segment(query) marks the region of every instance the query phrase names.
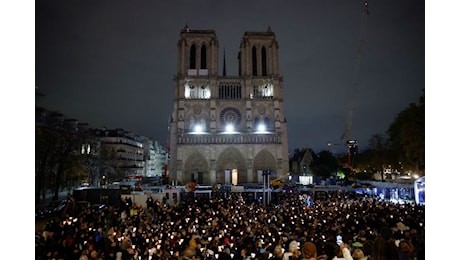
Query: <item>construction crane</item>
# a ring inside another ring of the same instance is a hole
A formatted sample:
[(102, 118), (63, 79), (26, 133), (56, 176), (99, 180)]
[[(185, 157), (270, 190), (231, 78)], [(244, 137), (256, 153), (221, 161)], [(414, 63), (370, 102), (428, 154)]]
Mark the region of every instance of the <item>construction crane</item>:
[(164, 182), (169, 182), (169, 170), (168, 166), (170, 161), (170, 146), (169, 148), (171, 126), (172, 118), (171, 116), (170, 119), (168, 121), (168, 126), (166, 143), (165, 150), (166, 158), (163, 172), (162, 176), (162, 180), (161, 183), (164, 184)]
[(290, 173), (289, 172), (277, 178), (270, 181), (270, 184), (276, 189), (284, 186), (285, 184), (286, 183), (281, 181), (281, 180), (288, 176), (290, 176)]
[(363, 48), (365, 37), (367, 23), (367, 19), (369, 15), (368, 2), (364, 2), (363, 7), (362, 17), (360, 27), (359, 37), (358, 44), (357, 53), (354, 66), (353, 77), (353, 83), (352, 88), (351, 99), (348, 108), (348, 112), (345, 124), (345, 129), (341, 137), (341, 140), (344, 141), (347, 149), (347, 166), (351, 169), (353, 169), (352, 164), (352, 160), (351, 158), (353, 154), (357, 153), (358, 145), (358, 141), (351, 138), (351, 133), (353, 116), (356, 98), (356, 94), (358, 87), (359, 83), (359, 79), (360, 67), (362, 58)]

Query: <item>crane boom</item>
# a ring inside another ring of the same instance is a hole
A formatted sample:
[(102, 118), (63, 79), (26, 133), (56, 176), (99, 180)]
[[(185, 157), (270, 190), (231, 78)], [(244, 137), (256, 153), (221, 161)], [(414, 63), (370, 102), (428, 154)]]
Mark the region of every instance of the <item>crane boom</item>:
[(351, 140), (351, 130), (355, 103), (357, 90), (359, 83), (359, 76), (360, 68), (362, 57), (364, 41), (367, 23), (367, 18), (369, 14), (368, 5), (366, 1), (363, 6), (363, 10), (360, 28), (358, 44), (357, 53), (354, 64), (353, 79), (351, 98), (348, 108), (348, 112), (346, 121), (345, 125), (345, 129), (340, 139), (347, 141)]
[(345, 144), (347, 147), (347, 162), (349, 167), (351, 167), (351, 155), (352, 151), (356, 151), (357, 145), (357, 140), (352, 140), (351, 135), (352, 123), (357, 91), (359, 83), (359, 79), (360, 67), (362, 58), (363, 48), (365, 37), (367, 23), (367, 19), (369, 15), (368, 3), (364, 2), (358, 42), (357, 54), (354, 65), (353, 78), (352, 90), (351, 95), (351, 99), (348, 108), (348, 112), (345, 124), (345, 129), (341, 137), (341, 141), (345, 140)]
[(275, 179), (271, 180), (271, 182), (270, 182), (272, 186), (277, 187), (277, 188), (284, 185), (284, 183), (280, 181), (289, 175), (290, 177), (290, 173), (289, 172)]

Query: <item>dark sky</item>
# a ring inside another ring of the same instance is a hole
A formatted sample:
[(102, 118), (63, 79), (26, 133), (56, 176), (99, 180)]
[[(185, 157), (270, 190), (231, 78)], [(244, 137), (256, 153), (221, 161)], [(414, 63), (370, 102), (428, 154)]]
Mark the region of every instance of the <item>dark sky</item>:
[[(242, 0), (118, 1), (75, 1), (36, 1), (35, 38), (35, 85), (46, 96), (36, 99), (36, 105), (60, 112), (69, 118), (74, 118), (93, 127), (120, 128), (151, 137), (164, 145), (166, 141), (168, 118), (173, 108), (173, 80), (177, 65), (177, 43), (181, 29), (187, 24), (192, 29), (210, 29), (216, 31), (220, 49), (220, 73), (225, 48), (227, 75), (237, 75), (237, 57), (240, 41), (245, 31), (266, 31), (269, 25), (276, 36), (279, 44), (280, 72), (284, 79), (284, 107), (288, 125), (289, 151), (310, 146), (316, 152), (328, 149), (327, 142), (344, 143), (339, 139), (344, 131), (354, 82), (358, 79), (350, 138), (358, 140), (364, 150), (371, 135), (384, 133), (399, 112), (423, 95), (425, 86), (425, 2), (418, 0), (388, 0), (370, 1), (359, 74), (354, 71), (357, 54), (364, 0), (330, 0), (326, 1), (300, 0), (283, 1), (277, 0), (253, 1)], [(341, 151), (339, 146), (331, 151)]]

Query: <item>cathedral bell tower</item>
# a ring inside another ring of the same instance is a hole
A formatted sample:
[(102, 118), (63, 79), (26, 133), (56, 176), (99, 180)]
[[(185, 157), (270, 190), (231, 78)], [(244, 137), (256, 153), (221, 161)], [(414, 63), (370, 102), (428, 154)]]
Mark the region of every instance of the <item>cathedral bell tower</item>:
[(174, 79), (174, 106), (168, 132), (170, 157), (169, 165), (170, 179), (178, 184), (184, 185), (191, 182), (204, 185), (223, 184), (262, 183), (262, 174), (268, 172), (275, 178), (286, 173), (289, 168), (287, 129), (283, 106), (282, 87), (282, 78), (279, 74), (278, 45), (275, 35), (270, 28), (265, 32), (245, 32), (241, 42), (238, 56), (239, 66), (239, 76), (218, 75), (218, 66), (219, 44), (214, 30), (192, 30), (186, 25), (181, 31), (178, 43), (178, 56), (177, 73)]

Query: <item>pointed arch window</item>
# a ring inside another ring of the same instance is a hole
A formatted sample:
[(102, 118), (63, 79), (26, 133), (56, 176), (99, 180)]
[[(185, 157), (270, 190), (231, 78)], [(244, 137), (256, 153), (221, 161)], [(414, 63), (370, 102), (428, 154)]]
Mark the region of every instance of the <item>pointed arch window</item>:
[(189, 126), (189, 130), (192, 131), (194, 130), (195, 124), (195, 117), (193, 116), (190, 117)]
[(256, 48), (257, 47), (253, 46), (252, 51), (252, 74), (253, 76), (257, 76), (257, 55)]
[(268, 117), (265, 117), (264, 119), (264, 123), (267, 128), (268, 129), (270, 125), (270, 122)]
[(190, 133), (197, 134), (202, 134), (206, 132), (207, 127), (206, 123), (207, 125), (206, 119), (202, 117), (202, 118), (191, 116), (190, 121), (189, 130), (190, 128)]
[(262, 49), (262, 55), (261, 53), (262, 57), (261, 56), (262, 60), (262, 76), (266, 76), (267, 74), (267, 57), (266, 57), (267, 55), (265, 45)]
[(257, 133), (266, 133), (269, 131), (270, 127), (269, 119), (268, 117), (262, 118), (264, 117), (258, 118), (257, 116), (254, 120), (254, 131)]
[(190, 65), (189, 69), (196, 69), (196, 48), (194, 44), (193, 44), (190, 49)]
[(200, 59), (201, 57), (200, 64), (200, 69), (205, 69), (207, 68), (206, 63), (207, 63), (206, 60), (206, 46), (203, 44), (201, 48), (201, 54)]
[(254, 127), (256, 130), (259, 125), (259, 119), (260, 118), (256, 117), (254, 119)]
[(201, 118), (200, 123), (202, 130), (202, 131), (206, 131), (207, 129), (207, 123), (205, 118)]

